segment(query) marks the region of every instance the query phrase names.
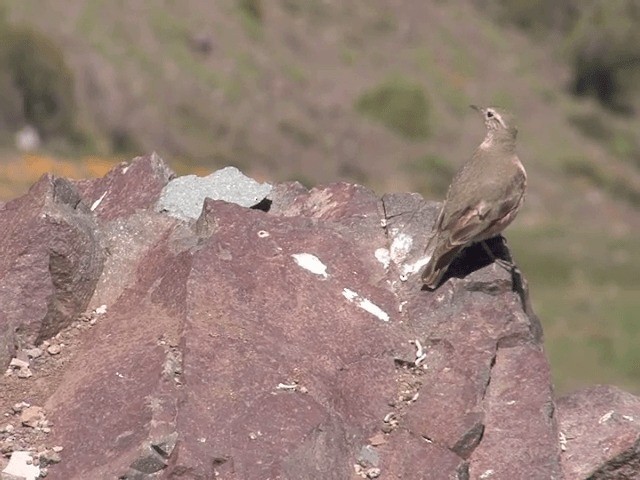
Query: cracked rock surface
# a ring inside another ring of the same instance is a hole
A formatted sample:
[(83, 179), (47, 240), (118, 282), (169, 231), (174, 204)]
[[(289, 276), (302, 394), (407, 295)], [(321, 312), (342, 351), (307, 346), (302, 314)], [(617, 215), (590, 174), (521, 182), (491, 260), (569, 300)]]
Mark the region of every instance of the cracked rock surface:
[[(0, 389), (0, 411), (15, 420), (29, 405), (37, 405), (36, 429), (12, 419), (10, 428), (0, 425), (1, 453), (8, 458), (12, 451), (54, 452), (56, 461), (43, 460), (48, 479), (122, 478), (265, 479), (542, 479), (583, 478), (602, 470), (615, 453), (618, 463), (637, 461), (638, 399), (623, 392), (604, 398), (599, 390), (583, 392), (584, 398), (554, 401), (540, 324), (530, 307), (525, 279), (494, 264), (480, 248), (471, 247), (455, 262), (443, 284), (435, 291), (424, 290), (418, 278), (421, 258), (438, 206), (413, 193), (378, 196), (361, 186), (341, 182), (308, 190), (297, 183), (277, 184), (250, 202), (255, 209), (207, 198), (196, 220), (182, 220), (157, 211), (157, 202), (174, 174), (155, 154), (116, 167), (102, 179), (75, 181), (45, 177), (24, 196), (0, 208), (0, 240), (7, 255), (0, 260), (0, 295), (8, 299), (0, 308), (0, 359), (7, 370)], [(593, 457), (587, 449), (601, 438), (613, 438), (623, 428), (627, 439)], [(509, 253), (500, 237), (488, 242), (495, 255), (508, 260)], [(583, 428), (611, 410), (598, 430)], [(616, 405), (597, 416), (608, 400)], [(27, 368), (32, 376), (18, 375)]]

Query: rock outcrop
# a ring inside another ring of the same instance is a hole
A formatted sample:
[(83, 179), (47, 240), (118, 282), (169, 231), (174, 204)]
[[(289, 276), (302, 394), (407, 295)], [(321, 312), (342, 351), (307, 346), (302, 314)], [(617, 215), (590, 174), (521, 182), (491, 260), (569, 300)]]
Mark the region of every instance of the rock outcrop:
[[(233, 203), (233, 192), (223, 188), (225, 201), (213, 198), (200, 178), (196, 188), (183, 178), (177, 189), (173, 174), (155, 154), (115, 168), (105, 178), (77, 182), (45, 176), (24, 196), (0, 208), (0, 361), (9, 369), (2, 379), (0, 405), (11, 428), (0, 425), (0, 450), (7, 455), (29, 452), (51, 479), (153, 478), (234, 479), (525, 479), (626, 478), (638, 468), (639, 399), (605, 386), (555, 401), (539, 321), (530, 309), (525, 279), (494, 264), (480, 248), (469, 248), (450, 270), (449, 278), (435, 291), (423, 290), (416, 272), (438, 206), (414, 194), (377, 195), (363, 187), (342, 182), (308, 190), (298, 183), (275, 184), (265, 199), (256, 197), (252, 209)], [(41, 407), (37, 420), (26, 424), (18, 419), (25, 406)], [(178, 204), (182, 196), (187, 204), (203, 203), (196, 219)], [(490, 244), (496, 256), (508, 258), (508, 251), (499, 237)], [(241, 181), (236, 186), (245, 205), (250, 197)], [(162, 211), (168, 203), (181, 214), (173, 216)]]

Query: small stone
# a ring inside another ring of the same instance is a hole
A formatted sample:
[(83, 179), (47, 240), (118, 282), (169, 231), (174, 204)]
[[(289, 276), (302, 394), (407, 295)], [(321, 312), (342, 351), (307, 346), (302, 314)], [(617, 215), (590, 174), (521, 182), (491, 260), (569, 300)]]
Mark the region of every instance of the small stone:
[(380, 433), (378, 433), (369, 438), (369, 441), (370, 445), (374, 446), (378, 446), (383, 444), (387, 442), (386, 438), (385, 438), (384, 434)]
[(164, 188), (159, 199), (156, 204), (157, 211), (164, 212), (171, 216), (185, 220), (196, 219), (200, 216), (205, 197), (215, 200), (221, 200), (237, 204), (248, 208), (258, 204), (268, 195), (272, 188), (270, 184), (265, 183), (261, 184), (243, 174), (236, 167), (227, 167), (205, 177), (198, 177), (194, 175), (189, 175), (177, 177), (171, 180)]
[(29, 363), (28, 361), (23, 360), (16, 357), (15, 357), (11, 359), (10, 364), (11, 367), (20, 368), (18, 369), (28, 368), (30, 364)]
[(8, 464), (2, 473), (7, 475), (12, 479), (11, 475), (18, 478), (22, 478), (31, 480), (35, 480), (41, 473), (39, 467), (33, 465), (30, 453), (26, 451), (13, 451)]
[(13, 445), (14, 440), (11, 436), (10, 438), (8, 438), (2, 442), (0, 442), (0, 453), (5, 456), (10, 456), (14, 449), (14, 443)]
[(134, 470), (147, 474), (152, 474), (158, 472), (166, 467), (168, 461), (165, 459), (154, 450), (150, 448), (144, 450), (142, 454), (135, 460), (131, 463), (129, 467)]
[(57, 453), (61, 453), (59, 452), (63, 451), (64, 447), (60, 446), (55, 446), (51, 448), (53, 449), (52, 450)]
[(51, 428), (47, 427), (43, 427), (42, 430), (43, 432), (48, 434), (49, 433), (51, 432)]
[(60, 353), (61, 349), (60, 345), (54, 344), (52, 345), (51, 345), (47, 348), (47, 352), (51, 355), (57, 355)]
[(29, 357), (33, 359), (38, 358), (42, 355), (43, 351), (39, 348), (35, 347), (30, 349), (25, 349), (24, 351), (27, 355)]
[(20, 418), (22, 425), (32, 428), (36, 428), (41, 421), (44, 420), (44, 411), (42, 407), (32, 406), (25, 409), (21, 414)]
[(169, 457), (175, 448), (177, 442), (178, 436), (178, 432), (173, 432), (165, 436), (151, 441), (151, 445), (154, 450), (159, 453), (162, 457), (167, 458)]
[(368, 468), (370, 469), (366, 470), (366, 474), (367, 478), (374, 479), (372, 478), (377, 478), (379, 477), (381, 473), (381, 469), (379, 468)]
[(11, 434), (13, 431), (14, 433), (15, 427), (11, 424), (7, 424), (7, 425), (3, 427), (0, 431)]
[(357, 456), (357, 461), (363, 468), (378, 467), (380, 459), (378, 454), (374, 448), (370, 445), (366, 445), (361, 448)]
[(408, 391), (404, 391), (402, 396), (402, 400), (406, 402), (410, 402), (413, 398), (414, 394), (414, 392), (407, 390)]
[(28, 363), (29, 362), (29, 358), (27, 354), (24, 350), (18, 350), (16, 353), (16, 358), (20, 360)]
[(62, 459), (59, 453), (55, 452), (52, 450), (46, 450), (39, 455), (40, 464), (44, 466), (52, 464), (59, 463)]
[(33, 375), (29, 367), (25, 367), (19, 369), (17, 374), (18, 378), (29, 378)]
[(391, 424), (385, 423), (384, 423), (381, 427), (382, 432), (386, 433), (390, 433), (394, 428)]
[(12, 408), (12, 409), (14, 413), (18, 413), (25, 409), (26, 408), (32, 406), (28, 403), (23, 401), (24, 402), (19, 402), (13, 405)]

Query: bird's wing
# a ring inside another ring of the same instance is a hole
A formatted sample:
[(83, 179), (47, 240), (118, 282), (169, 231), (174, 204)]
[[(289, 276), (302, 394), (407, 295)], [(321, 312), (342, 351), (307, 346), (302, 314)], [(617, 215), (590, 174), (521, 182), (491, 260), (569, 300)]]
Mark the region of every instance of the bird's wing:
[(524, 191), (522, 184), (524, 177), (517, 176), (507, 190), (489, 199), (481, 199), (461, 211), (450, 213), (447, 217), (449, 221), (441, 228), (449, 233), (447, 241), (451, 246), (464, 245), (477, 239), (482, 238), (484, 233), (492, 231), (497, 224), (510, 216), (521, 204)]
[(495, 214), (496, 210), (487, 206), (485, 202), (482, 201), (468, 208), (457, 218), (453, 218), (447, 229), (449, 234), (448, 243), (453, 246), (458, 245), (464, 245), (479, 237), (498, 218)]

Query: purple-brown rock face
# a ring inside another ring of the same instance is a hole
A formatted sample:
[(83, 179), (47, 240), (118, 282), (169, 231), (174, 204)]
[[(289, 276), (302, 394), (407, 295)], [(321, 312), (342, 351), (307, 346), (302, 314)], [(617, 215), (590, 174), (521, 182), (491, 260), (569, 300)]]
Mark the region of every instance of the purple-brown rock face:
[[(609, 400), (592, 400), (599, 391), (560, 404), (561, 430), (541, 342), (541, 326), (530, 308), (524, 279), (497, 266), (478, 249), (471, 248), (451, 267), (449, 278), (435, 291), (423, 290), (416, 271), (438, 207), (411, 193), (378, 197), (363, 187), (342, 183), (307, 190), (298, 184), (280, 184), (254, 209), (207, 198), (199, 218), (188, 222), (157, 212), (156, 203), (173, 174), (154, 154), (116, 168), (103, 179), (75, 183), (46, 176), (25, 195), (0, 209), (0, 361), (14, 369), (2, 378), (0, 409), (18, 412), (21, 401), (44, 408), (37, 420), (0, 431), (0, 450), (8, 456), (12, 451), (30, 450), (51, 479), (337, 479), (572, 479), (605, 472), (596, 478), (634, 478), (608, 475), (604, 465), (614, 457), (628, 469), (638, 464), (638, 399), (622, 392), (612, 398), (609, 418), (581, 411), (581, 404), (598, 413)], [(590, 455), (599, 437), (621, 446)], [(496, 256), (509, 257), (498, 238), (490, 244)], [(625, 429), (625, 441), (614, 442), (615, 425)], [(595, 421), (601, 429), (581, 428)]]
[(105, 255), (99, 244), (100, 233), (96, 220), (69, 181), (44, 175), (24, 196), (6, 204), (0, 210), (0, 329), (2, 333), (0, 361), (5, 367), (16, 347), (25, 348), (54, 335), (70, 324), (73, 318), (84, 311), (88, 304), (100, 276)]
[(595, 480), (614, 479), (640, 479), (640, 399), (630, 394), (610, 386), (596, 386), (564, 397), (558, 400), (560, 437), (563, 454), (563, 469), (566, 479), (587, 478)]

